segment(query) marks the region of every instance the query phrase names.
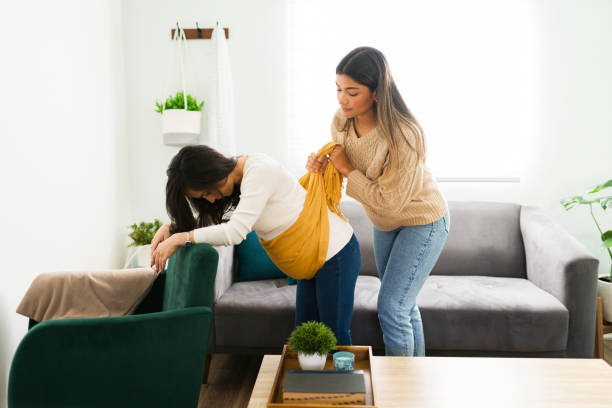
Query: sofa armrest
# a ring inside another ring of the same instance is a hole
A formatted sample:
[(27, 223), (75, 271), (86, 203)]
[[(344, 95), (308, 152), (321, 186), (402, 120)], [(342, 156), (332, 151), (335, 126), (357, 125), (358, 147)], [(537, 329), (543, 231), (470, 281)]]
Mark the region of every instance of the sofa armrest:
[(15, 352), (10, 371), (8, 394), (9, 407), (85, 406), (90, 407), (162, 407), (197, 406), (212, 315), (211, 309), (206, 306), (182, 309), (149, 314), (102, 318), (49, 320), (39, 323), (26, 334)]
[(214, 294), (214, 304), (218, 301), (228, 288), (232, 285), (233, 281), (234, 259), (234, 246), (214, 246), (219, 255)]
[(568, 357), (592, 358), (594, 345), (597, 283), (598, 260), (589, 253), (585, 247), (541, 210), (533, 207), (521, 207), (520, 224), (525, 250), (527, 278), (537, 286), (556, 297), (569, 311), (568, 341), (566, 351)]

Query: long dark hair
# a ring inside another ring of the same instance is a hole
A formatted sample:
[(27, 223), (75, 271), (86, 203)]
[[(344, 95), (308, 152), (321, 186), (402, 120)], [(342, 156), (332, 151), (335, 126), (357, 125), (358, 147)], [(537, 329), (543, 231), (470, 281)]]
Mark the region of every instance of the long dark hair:
[[(376, 99), (375, 106), (378, 122), (381, 127), (382, 133), (389, 147), (391, 159), (391, 167), (395, 168), (400, 165), (397, 146), (399, 138), (404, 138), (408, 144), (417, 154), (420, 159), (425, 159), (426, 149), (422, 128), (405, 103), (394, 81), (385, 57), (379, 50), (371, 47), (358, 47), (347, 54), (336, 67), (336, 74), (347, 75), (355, 81), (369, 88), (371, 92), (376, 91)], [(354, 119), (350, 118), (345, 123), (344, 127), (337, 130), (346, 132), (354, 123)], [(411, 135), (404, 133), (409, 131)]]
[(241, 190), (237, 184), (231, 196), (221, 198), (212, 203), (203, 198), (189, 198), (186, 193), (186, 189), (200, 190), (213, 189), (215, 184), (229, 175), (236, 168), (237, 161), (233, 158), (228, 158), (210, 147), (203, 145), (184, 146), (172, 159), (167, 170), (166, 199), (166, 208), (169, 216), (172, 221), (171, 233), (189, 231), (196, 228), (224, 222), (226, 214), (237, 206)]

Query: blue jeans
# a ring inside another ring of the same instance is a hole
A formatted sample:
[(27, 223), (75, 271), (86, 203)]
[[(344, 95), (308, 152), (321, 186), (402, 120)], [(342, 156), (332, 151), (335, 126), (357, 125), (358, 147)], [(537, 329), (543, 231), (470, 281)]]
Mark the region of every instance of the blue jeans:
[(438, 259), (446, 240), (450, 225), (450, 217), (448, 211), (441, 219), (430, 224), (415, 226), (404, 226), (392, 231), (380, 231), (374, 228), (374, 249), (375, 259), (381, 282), (381, 286), (378, 298), (378, 314), (387, 356), (425, 356), (425, 341), (421, 316), (416, 303), (417, 296)]
[(361, 266), (361, 254), (359, 244), (354, 234), (350, 240), (341, 251), (328, 260), (312, 279), (297, 280), (295, 327), (306, 321), (319, 321), (331, 328), (335, 335), (339, 345), (351, 345), (350, 327), (353, 309), (355, 287)]

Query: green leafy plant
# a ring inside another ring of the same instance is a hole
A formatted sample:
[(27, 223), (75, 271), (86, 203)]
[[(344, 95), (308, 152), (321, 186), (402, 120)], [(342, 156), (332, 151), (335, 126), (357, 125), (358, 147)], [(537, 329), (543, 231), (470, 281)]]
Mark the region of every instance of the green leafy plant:
[[(612, 261), (612, 252), (610, 248), (612, 247), (612, 230), (603, 231), (593, 212), (593, 204), (599, 204), (604, 211), (605, 211), (612, 206), (612, 196), (605, 196), (595, 197), (594, 194), (599, 193), (605, 189), (612, 187), (612, 178), (606, 182), (598, 185), (583, 196), (575, 196), (562, 200), (561, 203), (566, 210), (570, 210), (577, 205), (588, 205), (591, 216), (598, 230), (603, 243), (602, 245), (607, 251)], [(610, 276), (610, 280), (612, 283), (612, 269), (611, 267)]]
[(330, 350), (335, 350), (336, 348), (337, 340), (332, 330), (321, 322), (309, 321), (303, 323), (292, 332), (288, 340), (288, 344), (293, 351), (305, 354), (311, 354), (318, 353), (325, 356)]
[(134, 241), (127, 247), (132, 247), (146, 245), (150, 244), (153, 238), (156, 231), (163, 225), (161, 221), (156, 218), (152, 223), (142, 222), (139, 224), (132, 224), (127, 228), (131, 228), (131, 232), (127, 235)]
[[(182, 91), (178, 91), (175, 96), (169, 96), (166, 100), (164, 105), (158, 101), (156, 101), (156, 112), (161, 114), (163, 110), (170, 109), (185, 109), (184, 100), (184, 94)], [(201, 111), (204, 105), (204, 101), (198, 104), (196, 98), (189, 94), (187, 96), (187, 111)]]

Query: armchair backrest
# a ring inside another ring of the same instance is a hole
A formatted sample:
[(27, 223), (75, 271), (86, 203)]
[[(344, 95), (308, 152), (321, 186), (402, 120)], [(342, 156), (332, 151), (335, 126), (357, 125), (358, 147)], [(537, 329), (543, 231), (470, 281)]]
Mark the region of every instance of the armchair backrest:
[(182, 247), (170, 258), (166, 272), (163, 305), (163, 311), (189, 307), (200, 306), (211, 307), (214, 299), (214, 288), (218, 259), (218, 252), (208, 244), (198, 244), (188, 248)]

